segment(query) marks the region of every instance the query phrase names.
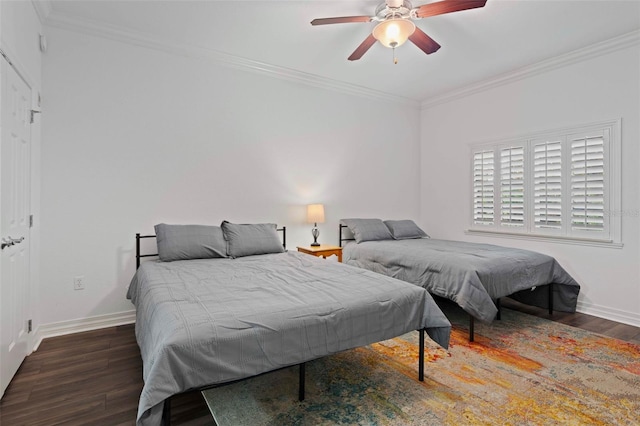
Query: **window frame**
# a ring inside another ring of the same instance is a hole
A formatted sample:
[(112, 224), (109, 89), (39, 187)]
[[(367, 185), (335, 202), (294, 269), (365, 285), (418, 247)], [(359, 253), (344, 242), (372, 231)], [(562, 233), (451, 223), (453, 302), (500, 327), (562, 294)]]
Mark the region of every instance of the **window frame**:
[[(469, 144), (469, 157), (471, 161), (471, 189), (469, 223), (466, 233), (471, 235), (488, 234), (502, 237), (541, 240), (622, 248), (621, 233), (621, 127), (621, 118), (599, 122), (530, 133), (516, 137), (473, 143)], [(572, 229), (571, 216), (571, 137), (597, 133), (603, 133), (604, 159), (604, 225), (602, 231), (591, 231)], [(561, 141), (561, 225), (559, 229), (549, 228), (536, 228), (535, 217), (535, 146), (545, 142), (555, 141)], [(502, 224), (502, 203), (500, 158), (503, 150), (519, 146), (524, 146), (524, 225), (517, 227)], [(477, 152), (493, 151), (494, 167), (493, 215), (494, 219), (492, 224), (476, 223), (473, 210), (477, 207), (474, 202), (474, 159)]]

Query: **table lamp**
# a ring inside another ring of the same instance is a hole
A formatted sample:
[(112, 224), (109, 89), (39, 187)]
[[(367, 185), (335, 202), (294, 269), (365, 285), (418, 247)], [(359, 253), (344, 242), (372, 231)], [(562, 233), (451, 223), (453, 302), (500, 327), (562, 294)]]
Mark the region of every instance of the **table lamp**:
[(317, 223), (324, 223), (325, 219), (324, 214), (324, 208), (323, 204), (312, 204), (307, 206), (307, 223), (314, 223), (314, 227), (312, 229), (312, 234), (314, 241), (310, 246), (321, 246), (317, 241), (319, 235), (319, 231), (317, 227)]

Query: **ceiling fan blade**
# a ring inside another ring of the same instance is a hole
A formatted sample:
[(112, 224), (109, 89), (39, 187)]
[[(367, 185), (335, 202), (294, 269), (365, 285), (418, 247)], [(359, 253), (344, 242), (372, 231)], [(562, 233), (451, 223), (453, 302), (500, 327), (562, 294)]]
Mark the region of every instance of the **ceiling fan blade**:
[(435, 53), (441, 46), (423, 31), (416, 27), (414, 32), (410, 37), (409, 35), (409, 40), (427, 54)]
[(445, 0), (428, 4), (415, 8), (415, 13), (418, 18), (424, 18), (454, 12), (476, 8), (484, 7), (487, 0)]
[(322, 18), (318, 18), (311, 21), (311, 25), (321, 25), (341, 23), (369, 22), (373, 19), (368, 16), (350, 16), (348, 17), (342, 17)]
[(369, 33), (369, 35), (356, 49), (349, 57), (348, 60), (352, 61), (359, 60), (370, 48), (377, 41), (373, 35)]

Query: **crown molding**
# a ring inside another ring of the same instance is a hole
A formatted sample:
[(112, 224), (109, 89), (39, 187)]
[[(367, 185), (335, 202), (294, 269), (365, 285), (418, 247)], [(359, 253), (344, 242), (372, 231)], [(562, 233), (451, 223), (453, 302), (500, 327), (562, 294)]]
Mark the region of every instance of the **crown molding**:
[(640, 29), (626, 34), (607, 40), (546, 60), (503, 74), (431, 97), (422, 101), (421, 106), (422, 110), (491, 89), (573, 64), (607, 54), (636, 45), (640, 43)]
[(42, 25), (45, 24), (52, 11), (52, 5), (51, 0), (31, 0), (32, 5), (33, 5), (39, 20)]
[(416, 109), (420, 109), (420, 101), (387, 93), (293, 69), (257, 61), (214, 50), (181, 43), (176, 43), (138, 32), (111, 25), (79, 18), (59, 13), (53, 10), (46, 19), (47, 26), (81, 33), (87, 35), (104, 38), (136, 46), (155, 50), (178, 56), (203, 60), (240, 70), (264, 75), (283, 80), (357, 96), (384, 102), (391, 102)]

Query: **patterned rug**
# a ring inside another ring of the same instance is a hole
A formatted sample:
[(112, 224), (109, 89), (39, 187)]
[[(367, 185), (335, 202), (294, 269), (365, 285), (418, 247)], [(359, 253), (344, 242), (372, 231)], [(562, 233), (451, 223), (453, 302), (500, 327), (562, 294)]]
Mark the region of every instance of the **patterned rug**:
[(475, 342), (469, 343), (465, 316), (452, 319), (454, 327), (448, 352), (426, 338), (425, 382), (417, 381), (417, 332), (307, 363), (305, 401), (297, 402), (298, 368), (289, 368), (230, 385), (206, 391), (204, 395), (218, 425), (324, 425), (341, 424), (388, 425), (640, 425), (640, 346), (628, 343), (510, 310), (504, 308), (502, 319), (490, 325), (476, 324)]

